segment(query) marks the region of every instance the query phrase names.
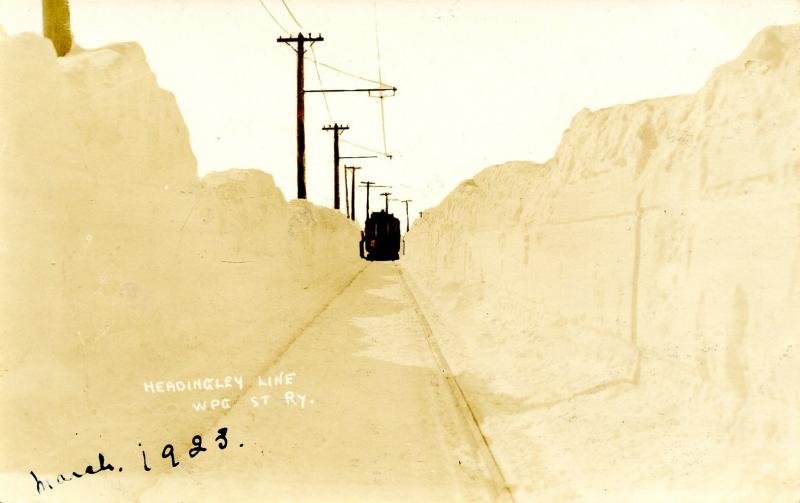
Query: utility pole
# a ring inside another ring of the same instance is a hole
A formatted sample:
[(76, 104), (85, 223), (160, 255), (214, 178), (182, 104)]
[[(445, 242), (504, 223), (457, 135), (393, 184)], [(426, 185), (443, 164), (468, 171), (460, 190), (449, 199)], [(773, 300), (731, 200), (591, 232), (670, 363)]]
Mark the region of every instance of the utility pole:
[[(276, 42), (289, 44), (297, 55), (297, 173), (298, 199), (306, 199), (305, 154), (304, 99), (306, 93), (330, 93), (353, 92), (365, 92), (372, 96), (374, 92), (379, 97), (391, 91), (393, 97), (397, 91), (396, 87), (380, 83), (380, 87), (374, 88), (317, 89), (304, 89), (304, 57), (307, 43), (309, 48), (316, 42), (325, 41), (321, 34), (313, 36), (310, 32), (307, 36), (299, 32), (297, 36), (278, 37)], [(335, 197), (336, 209), (338, 209), (338, 188)], [(338, 187), (338, 169), (335, 178), (335, 183)], [(297, 43), (297, 48), (291, 45)]]
[[(351, 202), (347, 203), (347, 169), (355, 170), (356, 169), (362, 169), (359, 167), (351, 167), (345, 166), (345, 192), (346, 204), (348, 208), (348, 218), (355, 221), (355, 171), (352, 171), (351, 176)], [(363, 155), (359, 156), (340, 156), (339, 159), (356, 159), (377, 158), (377, 155)]]
[(385, 192), (380, 194), (385, 197), (385, 211), (388, 215), (389, 203), (389, 195), (391, 195), (391, 193), (389, 192)]
[(406, 231), (407, 233), (410, 229), (409, 212), (409, 203), (413, 200), (404, 200), (400, 201), (400, 202), (405, 204), (406, 214), (406, 219), (407, 227)]
[(334, 145), (334, 209), (340, 209), (340, 199), (339, 176), (339, 163), (340, 159), (339, 152), (339, 136), (341, 132), (349, 129), (349, 126), (340, 125), (335, 122), (333, 126), (329, 125), (322, 128), (323, 131), (333, 131)]
[(347, 170), (351, 170), (350, 183), (351, 192), (350, 201), (350, 218), (355, 221), (355, 189), (356, 177), (355, 171), (361, 169), (361, 167), (351, 166), (345, 166), (345, 178)]
[(307, 37), (300, 33), (295, 37), (281, 37), (277, 38), (277, 42), (290, 44), (295, 42), (298, 46), (295, 50), (297, 54), (297, 110), (296, 114), (297, 128), (297, 199), (307, 199), (306, 189), (305, 168), (305, 139), (304, 116), (304, 63), (305, 45), (307, 41), (310, 47), (315, 42), (322, 41), (325, 39), (319, 34), (315, 37), (309, 33)]
[(370, 188), (375, 185), (375, 183), (370, 181), (362, 182), (362, 183), (366, 188), (366, 213), (365, 222), (370, 216), (369, 206), (370, 204)]
[(366, 218), (369, 218), (370, 214), (369, 212), (370, 194), (370, 187), (389, 188), (391, 186), (377, 185), (375, 182), (367, 181), (365, 182), (361, 182), (361, 187), (365, 187), (367, 191), (366, 194)]
[(344, 190), (345, 198), (346, 218), (351, 219), (350, 211), (349, 192), (350, 191), (348, 183), (347, 167), (345, 165), (344, 174)]

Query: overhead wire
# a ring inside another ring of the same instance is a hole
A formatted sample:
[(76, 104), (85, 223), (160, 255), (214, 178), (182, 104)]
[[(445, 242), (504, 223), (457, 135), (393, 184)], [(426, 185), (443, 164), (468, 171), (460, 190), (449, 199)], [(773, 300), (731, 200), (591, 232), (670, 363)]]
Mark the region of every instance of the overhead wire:
[(266, 5), (263, 0), (258, 0), (258, 1), (263, 8), (267, 13), (273, 21), (282, 31), (286, 33), (290, 33), (277, 19), (272, 13)]
[[(378, 80), (368, 78), (344, 70), (318, 60), (312, 44), (311, 49), (312, 58), (305, 56), (303, 58), (313, 62), (315, 66), (315, 71), (321, 87), (324, 88), (319, 66), (322, 66), (338, 73), (378, 85), (390, 89), (394, 87), (382, 81), (380, 67), (380, 54), (378, 46)], [(383, 98), (381, 95), (381, 121), (384, 143), (384, 152), (373, 149), (345, 140), (339, 140), (345, 143), (369, 152), (392, 158), (392, 155), (388, 154), (386, 146), (386, 141), (385, 126), (383, 104)], [(291, 32), (285, 28), (267, 6), (263, 0), (258, 0), (259, 3), (279, 29), (285, 33), (290, 34)], [(280, 0), (289, 15), (297, 26), (302, 30), (302, 25), (292, 11), (285, 0)], [(327, 113), (330, 121), (333, 122), (333, 117), (326, 93), (322, 93)], [(378, 42), (377, 25), (377, 5), (375, 5), (376, 13), (376, 46)]]
[(301, 25), (295, 16), (292, 12), (287, 3), (285, 0), (281, 0), (286, 10), (297, 26), (302, 29)]
[[(392, 157), (388, 152), (386, 140), (383, 100), (383, 95), (380, 96), (381, 104), (381, 124), (383, 137), (384, 151), (382, 152), (364, 147), (345, 140), (340, 140), (353, 146), (391, 158)], [(380, 51), (378, 43), (377, 16), (377, 4), (375, 4), (376, 41), (378, 64), (378, 81), (367, 79), (383, 87), (390, 87), (384, 84), (381, 77), (380, 58)], [(317, 75), (321, 88), (325, 87), (323, 83), (319, 68), (320, 63), (316, 57), (313, 45), (311, 46), (312, 60), (314, 63)], [(299, 28), (302, 29), (302, 25), (293, 13), (285, 0), (281, 0), (288, 14)], [(326, 93), (321, 93), (323, 97), (330, 121), (333, 122), (332, 115)], [(342, 70), (333, 68), (331, 65), (322, 65), (334, 70), (351, 76), (357, 78), (363, 78)]]
[[(310, 47), (312, 56), (311, 60), (314, 64), (317, 77), (321, 88), (325, 88), (323, 82), (319, 68), (319, 64), (316, 55), (313, 43)], [(285, 0), (281, 0), (282, 4), (289, 15), (300, 30), (304, 28), (292, 11)], [(322, 93), (325, 106), (330, 122), (334, 122), (329, 102), (325, 93)], [(309, 59), (305, 55), (303, 59)]]
[[(394, 87), (390, 84), (377, 80), (350, 72), (316, 59), (316, 56), (312, 46), (312, 52), (313, 58), (306, 57), (304, 58), (315, 63), (315, 65), (321, 66), (338, 73), (367, 82), (373, 83), (385, 88), (390, 89)], [(285, 33), (290, 34), (291, 32), (283, 26), (266, 5), (263, 0), (257, 0), (275, 24)], [(301, 24), (297, 20), (295, 16), (291, 12), (286, 4), (285, 0), (281, 0), (292, 18), (299, 27), (302, 28)]]
[[(321, 74), (320, 74), (318, 61), (316, 57), (315, 51), (312, 44), (311, 51), (317, 77), (321, 88), (325, 87), (322, 80)], [(330, 122), (334, 122), (329, 102), (326, 93), (322, 93), (323, 99)]]
[(319, 65), (344, 75), (361, 80), (372, 83), (376, 84), (382, 87), (385, 87), (390, 90), (393, 86), (384, 82), (355, 74), (346, 71), (323, 62), (319, 61)]
[(393, 156), (374, 149), (372, 149), (343, 139), (339, 141), (347, 144), (352, 146), (372, 153), (377, 154), (391, 158)]
[[(350, 72), (329, 64), (322, 61), (316, 60), (316, 64), (323, 67), (338, 73), (367, 82), (373, 83), (385, 88), (390, 89), (394, 87), (390, 84), (377, 80)], [(263, 0), (257, 0), (275, 24), (285, 33), (290, 34), (291, 32), (282, 25), (266, 5)], [(301, 29), (302, 27), (297, 21), (294, 15), (289, 11), (291, 16)], [(306, 59), (313, 62), (315, 58), (304, 57)], [(285, 0), (281, 1), (286, 5)], [(311, 53), (314, 54), (313, 48)], [(287, 6), (287, 11), (289, 10)]]
[[(378, 72), (378, 80), (382, 82), (381, 61), (378, 28), (378, 21), (377, 0), (374, 0), (375, 35)], [(388, 152), (386, 133), (385, 120), (384, 97), (383, 93), (380, 93), (379, 97), (380, 107), (381, 126), (384, 150), (383, 154), (388, 157), (391, 157)]]

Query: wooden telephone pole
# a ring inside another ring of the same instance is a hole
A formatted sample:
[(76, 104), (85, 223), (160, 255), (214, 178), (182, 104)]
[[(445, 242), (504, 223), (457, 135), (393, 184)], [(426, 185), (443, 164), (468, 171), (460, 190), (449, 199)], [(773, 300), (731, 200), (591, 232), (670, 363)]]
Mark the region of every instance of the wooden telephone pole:
[[(322, 89), (312, 89), (308, 90), (304, 88), (304, 56), (307, 47), (311, 47), (313, 43), (325, 40), (320, 34), (314, 36), (310, 33), (306, 36), (301, 32), (296, 36), (278, 37), (276, 42), (289, 44), (297, 54), (297, 187), (298, 199), (306, 199), (305, 160), (304, 98), (306, 93), (366, 92), (370, 94), (375, 93), (379, 96), (384, 96), (384, 93), (391, 92), (393, 96), (397, 91), (396, 87), (383, 84), (378, 84), (382, 87), (372, 88)], [(334, 200), (336, 209), (338, 209), (338, 188)], [(334, 185), (338, 187), (338, 167)], [(338, 144), (337, 131), (335, 148), (338, 153)], [(297, 43), (297, 48), (291, 45)]]
[(356, 183), (355, 175), (355, 171), (361, 169), (361, 167), (351, 166), (345, 166), (345, 180), (347, 170), (350, 170), (351, 174), (350, 179), (350, 187), (351, 191), (350, 200), (350, 218), (355, 221), (355, 181)]
[(370, 187), (390, 188), (390, 186), (378, 185), (375, 182), (367, 181), (365, 182), (360, 182), (362, 188), (366, 187), (366, 218), (369, 218), (370, 214), (369, 212), (370, 196)]
[[(345, 190), (346, 202), (348, 209), (348, 217), (355, 221), (355, 169), (362, 169), (359, 167), (349, 167), (345, 166)], [(347, 169), (353, 170), (351, 174), (351, 196), (352, 202), (347, 203), (347, 195), (348, 191), (347, 184)], [(340, 156), (339, 159), (356, 159), (377, 158), (377, 155), (363, 155), (359, 156)]]
[(333, 137), (334, 141), (334, 209), (340, 209), (340, 190), (339, 163), (340, 159), (339, 150), (339, 136), (341, 132), (349, 129), (349, 126), (339, 125), (337, 122), (332, 125), (325, 126), (321, 129), (324, 131), (333, 131), (334, 133)]
[(306, 49), (305, 43), (309, 43), (308, 48), (315, 42), (323, 41), (325, 39), (319, 34), (315, 37), (309, 33), (307, 37), (300, 33), (294, 37), (281, 37), (277, 38), (277, 42), (291, 44), (296, 42), (297, 46), (295, 50), (297, 54), (297, 113), (296, 117), (297, 123), (297, 199), (307, 199), (306, 187), (305, 166), (305, 139), (304, 116), (304, 57)]
[(391, 193), (389, 192), (385, 192), (380, 194), (385, 197), (385, 211), (388, 215), (389, 212), (388, 210), (389, 208), (389, 195), (391, 195)]
[(406, 231), (407, 233), (410, 229), (409, 212), (409, 203), (413, 200), (404, 200), (400, 201), (400, 202), (405, 204), (406, 214), (406, 219), (407, 227)]
[(344, 168), (344, 188), (345, 200), (346, 218), (351, 220), (351, 207), (349, 195), (350, 193), (350, 189), (348, 183), (348, 168), (346, 165)]

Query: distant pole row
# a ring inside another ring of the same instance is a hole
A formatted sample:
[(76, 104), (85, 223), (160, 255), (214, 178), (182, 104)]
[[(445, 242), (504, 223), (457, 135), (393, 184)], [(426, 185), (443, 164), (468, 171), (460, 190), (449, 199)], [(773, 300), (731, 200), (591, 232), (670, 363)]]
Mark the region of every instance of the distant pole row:
[(356, 206), (355, 199), (356, 175), (355, 171), (361, 169), (361, 167), (353, 166), (345, 166), (345, 180), (347, 170), (350, 170), (351, 174), (350, 179), (350, 188), (351, 190), (349, 215), (351, 220), (355, 221)]
[[(366, 188), (366, 217), (364, 218), (369, 218), (370, 213), (369, 209), (370, 207), (370, 187), (381, 188), (391, 188), (390, 186), (384, 185), (379, 185), (374, 182), (370, 181), (363, 181), (360, 186)], [(387, 208), (388, 206), (388, 200), (387, 202)], [(355, 206), (352, 207), (355, 208)]]
[(335, 123), (332, 125), (326, 126), (321, 129), (324, 131), (333, 131), (334, 149), (334, 174), (333, 172), (334, 180), (334, 209), (340, 209), (340, 199), (339, 176), (339, 163), (340, 159), (339, 142), (339, 136), (341, 132), (349, 129), (349, 126), (345, 126)]
[[(323, 89), (306, 90), (304, 86), (304, 57), (306, 49), (316, 42), (325, 41), (321, 34), (316, 35), (299, 33), (295, 36), (278, 37), (276, 42), (285, 43), (291, 46), (297, 54), (297, 73), (296, 77), (297, 107), (296, 117), (297, 125), (297, 199), (307, 199), (306, 182), (305, 147), (304, 99), (305, 93), (358, 92), (377, 93), (382, 97), (384, 92), (396, 92), (397, 88), (383, 85), (377, 88)], [(334, 209), (340, 209), (339, 161), (343, 158), (364, 158), (376, 156), (361, 156), (343, 157), (339, 155), (339, 133), (350, 128), (336, 123), (331, 126), (322, 127), (324, 131), (334, 131)], [(354, 212), (355, 205), (352, 201), (349, 211), (351, 219), (355, 219)], [(351, 193), (354, 198), (354, 170)], [(292, 44), (297, 44), (295, 48)]]
[(385, 211), (388, 215), (389, 211), (389, 196), (393, 193), (389, 192), (384, 192), (380, 194), (385, 197)]

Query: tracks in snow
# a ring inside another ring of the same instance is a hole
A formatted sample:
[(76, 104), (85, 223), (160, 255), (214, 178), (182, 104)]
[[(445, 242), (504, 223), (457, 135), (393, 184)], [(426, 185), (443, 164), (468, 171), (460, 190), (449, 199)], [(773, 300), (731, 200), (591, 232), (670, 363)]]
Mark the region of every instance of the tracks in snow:
[(423, 330), (429, 347), (439, 369), (446, 381), (458, 408), (473, 437), (475, 446), (479, 453), (495, 491), (496, 500), (514, 502), (513, 494), (510, 488), (476, 416), (474, 411), (445, 358), (436, 340), (431, 327), (412, 289), (404, 272), (400, 269), (399, 273), (403, 286), (412, 302), (418, 319)]
[[(444, 396), (448, 396), (452, 424), (460, 429), (462, 437), (466, 440), (479, 466), (480, 478), (475, 479), (485, 492), (484, 496), (494, 501), (513, 503), (514, 498), (503, 473), (480, 426), (473, 408), (446, 360), (438, 344), (424, 311), (413, 292), (412, 287), (398, 265), (394, 264), (392, 268), (397, 283), (407, 300), (403, 300), (404, 308), (413, 310), (409, 318), (416, 328), (407, 333), (407, 337), (418, 337), (417, 328), (425, 338), (425, 342), (433, 357), (435, 374), (446, 382), (449, 393), (445, 392)], [(304, 345), (299, 342), (307, 334), (314, 338), (314, 328), (319, 329), (318, 323), (330, 323), (325, 315), (336, 308), (336, 301), (348, 292), (350, 296), (362, 294), (351, 290), (358, 279), (378, 265), (367, 263), (301, 327), (262, 366), (260, 374), (267, 374), (291, 353), (295, 353), (294, 359), (304, 351)], [(253, 384), (244, 390), (232, 403), (231, 408), (213, 419), (212, 427), (216, 428), (230, 420), (231, 415), (235, 410), (248, 405), (239, 403), (253, 391)]]

